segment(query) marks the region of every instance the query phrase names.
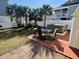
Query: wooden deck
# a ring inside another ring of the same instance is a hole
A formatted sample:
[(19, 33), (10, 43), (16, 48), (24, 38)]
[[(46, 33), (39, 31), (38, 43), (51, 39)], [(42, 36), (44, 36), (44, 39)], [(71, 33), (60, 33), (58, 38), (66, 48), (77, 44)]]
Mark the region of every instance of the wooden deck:
[(67, 32), (65, 35), (57, 36), (57, 39), (66, 40), (64, 41), (69, 41), (70, 32)]
[(42, 41), (36, 38), (33, 38), (33, 35), (28, 36), (28, 38), (33, 39), (31, 40), (38, 44), (42, 44), (41, 45), (49, 48), (60, 53), (73, 59), (78, 59), (79, 57), (79, 53), (76, 52), (79, 52), (79, 50), (74, 48), (69, 47), (69, 43), (68, 40), (69, 42), (69, 37), (70, 33), (68, 31), (66, 34), (61, 36), (57, 36), (56, 40), (55, 40), (51, 42), (46, 40), (44, 41)]

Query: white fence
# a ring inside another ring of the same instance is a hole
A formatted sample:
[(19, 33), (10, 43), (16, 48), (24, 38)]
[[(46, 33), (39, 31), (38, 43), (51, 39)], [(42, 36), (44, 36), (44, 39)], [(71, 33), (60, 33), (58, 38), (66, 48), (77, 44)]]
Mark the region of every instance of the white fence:
[[(68, 25), (68, 28), (66, 29), (71, 30), (72, 20), (46, 20), (46, 25), (49, 24), (57, 24), (66, 25), (64, 24)], [(38, 26), (39, 25), (43, 26), (44, 25), (44, 21), (40, 21), (42, 22), (38, 22)]]
[(7, 22), (3, 23), (0, 23), (0, 24), (2, 27), (0, 29), (7, 28), (9, 28), (16, 27), (16, 23), (14, 22)]
[[(16, 22), (10, 22), (10, 18), (7, 16), (0, 16), (0, 23), (3, 27), (1, 28), (7, 28), (16, 27)], [(60, 24), (64, 25), (64, 24), (68, 25), (68, 28), (66, 29), (70, 30), (71, 29), (72, 21), (73, 20), (46, 20), (46, 25), (49, 24)], [(38, 25), (44, 26), (42, 25), (44, 25), (44, 21), (39, 22), (38, 20)], [(24, 23), (24, 20), (23, 21)]]
[(0, 22), (10, 22), (10, 18), (7, 16), (0, 16)]
[(64, 24), (68, 25), (68, 28), (66, 29), (71, 29), (72, 21), (73, 20), (51, 20), (47, 22), (50, 24), (60, 24), (64, 25)]
[(17, 27), (15, 26), (17, 25), (16, 22), (10, 22), (10, 18), (7, 16), (0, 16), (0, 24), (2, 27), (0, 29), (7, 28)]

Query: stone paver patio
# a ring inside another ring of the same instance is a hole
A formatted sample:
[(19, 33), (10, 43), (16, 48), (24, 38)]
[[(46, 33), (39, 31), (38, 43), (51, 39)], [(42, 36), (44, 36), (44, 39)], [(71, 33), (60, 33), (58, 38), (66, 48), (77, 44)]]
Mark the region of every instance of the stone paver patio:
[(5, 55), (0, 56), (0, 59), (52, 59), (53, 58), (52, 54), (53, 56), (52, 52), (53, 51), (49, 49), (41, 46), (42, 45), (38, 45), (35, 43), (32, 43), (28, 44), (17, 49), (5, 54)]

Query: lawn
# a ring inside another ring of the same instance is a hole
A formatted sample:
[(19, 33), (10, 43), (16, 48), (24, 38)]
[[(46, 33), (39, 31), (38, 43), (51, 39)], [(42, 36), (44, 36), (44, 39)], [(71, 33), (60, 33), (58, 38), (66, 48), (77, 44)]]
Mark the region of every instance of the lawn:
[(27, 37), (26, 35), (30, 32), (29, 31), (24, 29), (14, 29), (8, 30), (10, 29), (6, 30), (0, 30), (0, 55), (2, 55), (13, 50), (22, 46), (26, 44), (31, 42)]

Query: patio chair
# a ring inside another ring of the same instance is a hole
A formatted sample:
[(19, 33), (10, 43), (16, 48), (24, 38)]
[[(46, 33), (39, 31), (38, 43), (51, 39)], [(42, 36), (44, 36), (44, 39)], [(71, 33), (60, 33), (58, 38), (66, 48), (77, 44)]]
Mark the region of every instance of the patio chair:
[(37, 35), (37, 28), (35, 28), (33, 29), (34, 33), (35, 38)]
[(33, 29), (34, 31), (34, 37), (38, 37), (41, 38), (42, 36), (42, 34), (41, 27), (38, 27)]
[(50, 40), (52, 40), (53, 38), (53, 41), (56, 37), (57, 29), (56, 27), (52, 33), (50, 33)]

